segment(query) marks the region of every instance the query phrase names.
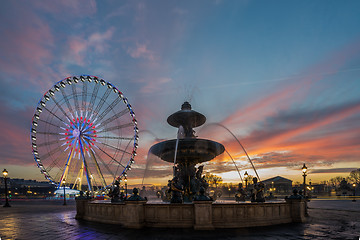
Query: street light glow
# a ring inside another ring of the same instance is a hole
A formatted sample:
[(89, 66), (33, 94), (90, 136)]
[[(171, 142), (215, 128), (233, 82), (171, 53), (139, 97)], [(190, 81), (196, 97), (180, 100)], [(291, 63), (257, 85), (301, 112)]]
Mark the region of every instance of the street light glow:
[(302, 172), (305, 174), (307, 172), (307, 168), (305, 164), (305, 162), (302, 168)]

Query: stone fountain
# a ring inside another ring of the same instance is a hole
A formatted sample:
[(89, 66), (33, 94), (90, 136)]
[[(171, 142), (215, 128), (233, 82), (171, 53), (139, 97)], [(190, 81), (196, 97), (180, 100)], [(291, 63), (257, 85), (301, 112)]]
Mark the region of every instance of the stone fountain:
[[(294, 222), (305, 222), (306, 200), (295, 194), (284, 201), (270, 202), (228, 202), (224, 203), (211, 201), (205, 194), (207, 184), (202, 175), (203, 165), (195, 166), (211, 160), (225, 151), (224, 146), (214, 141), (197, 138), (193, 129), (204, 124), (206, 120), (205, 116), (191, 109), (191, 105), (186, 101), (182, 106), (180, 111), (176, 112), (168, 117), (167, 122), (178, 129), (178, 135), (177, 139), (160, 142), (150, 148), (149, 152), (168, 162), (174, 163), (174, 177), (169, 183), (171, 195), (171, 203), (152, 203), (144, 201), (139, 197), (135, 190), (132, 198), (121, 202), (95, 201), (80, 198), (76, 200), (77, 213), (75, 218), (83, 220), (121, 225), (126, 228), (141, 228), (145, 227), (210, 229), (221, 228), (236, 228), (266, 226)], [(182, 202), (189, 202), (183, 205)]]
[(154, 145), (150, 148), (149, 153), (157, 156), (163, 160), (174, 164), (174, 177), (169, 183), (170, 191), (172, 192), (171, 201), (172, 203), (191, 202), (196, 194), (198, 194), (201, 188), (207, 189), (208, 185), (202, 173), (203, 171), (203, 164), (196, 168), (196, 165), (213, 159), (217, 156), (223, 153), (225, 149), (223, 145), (212, 140), (197, 138), (193, 128), (198, 127), (204, 124), (207, 118), (202, 114), (193, 110), (188, 102), (184, 102), (181, 107), (181, 110), (174, 113), (167, 118), (168, 124), (179, 129), (177, 139), (174, 139), (161, 142)]

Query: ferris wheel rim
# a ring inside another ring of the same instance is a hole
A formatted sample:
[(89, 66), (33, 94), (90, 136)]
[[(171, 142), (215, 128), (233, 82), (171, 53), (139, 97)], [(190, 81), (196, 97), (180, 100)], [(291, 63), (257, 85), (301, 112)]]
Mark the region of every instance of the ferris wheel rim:
[[(63, 79), (57, 82), (50, 88), (45, 92), (38, 102), (34, 111), (31, 124), (30, 133), (30, 139), (32, 147), (32, 153), (37, 166), (42, 174), (54, 185), (61, 184), (62, 178), (58, 181), (53, 178), (48, 172), (44, 166), (40, 157), (39, 158), (38, 146), (36, 142), (37, 138), (37, 130), (40, 120), (40, 116), (48, 101), (54, 96), (56, 92), (62, 91), (66, 86), (86, 81), (90, 82), (94, 81), (94, 83), (105, 86), (116, 94), (123, 102), (127, 108), (132, 119), (131, 123), (133, 127), (134, 135), (130, 138), (126, 140), (130, 140), (125, 150), (129, 147), (131, 142), (133, 142), (129, 159), (123, 166), (123, 169), (120, 175), (114, 179), (120, 180), (125, 177), (126, 177), (127, 171), (131, 170), (131, 166), (134, 162), (134, 159), (136, 155), (136, 151), (138, 147), (138, 138), (139, 140), (137, 122), (134, 111), (128, 100), (118, 88), (111, 83), (104, 80), (95, 76), (89, 75), (80, 75), (78, 76), (71, 76)], [(74, 138), (79, 139), (79, 145), (81, 146), (82, 142), (80, 139), (80, 133), (78, 128), (72, 130)], [(84, 154), (83, 149), (80, 153)], [(109, 185), (103, 187), (111, 186), (111, 182)], [(76, 93), (73, 97), (77, 97)], [(67, 115), (63, 112), (67, 119)], [(97, 120), (95, 118), (94, 122)], [(67, 120), (71, 121), (70, 119)]]

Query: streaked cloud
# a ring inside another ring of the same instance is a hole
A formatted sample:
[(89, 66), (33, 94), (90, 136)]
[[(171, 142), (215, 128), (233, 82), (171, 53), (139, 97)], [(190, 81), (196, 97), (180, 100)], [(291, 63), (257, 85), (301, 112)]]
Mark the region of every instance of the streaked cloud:
[(309, 172), (314, 173), (348, 173), (354, 170), (356, 170), (356, 168), (332, 168), (328, 169), (313, 169)]

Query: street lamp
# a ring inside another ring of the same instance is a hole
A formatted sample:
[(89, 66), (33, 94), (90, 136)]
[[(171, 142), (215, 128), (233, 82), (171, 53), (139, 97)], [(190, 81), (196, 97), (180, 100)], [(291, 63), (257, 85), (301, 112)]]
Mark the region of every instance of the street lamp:
[(303, 184), (304, 193), (304, 197), (306, 197), (306, 179), (307, 173), (306, 175), (307, 169), (307, 168), (305, 164), (305, 162), (302, 168), (303, 175), (302, 175), (304, 179)]
[(66, 198), (65, 185), (66, 182), (64, 178), (62, 182), (63, 183), (64, 195), (64, 201), (63, 205), (67, 205), (66, 202)]
[(246, 170), (244, 175), (245, 181), (245, 189), (247, 189), (248, 175), (247, 171)]
[(355, 196), (356, 189), (356, 185), (354, 182), (353, 185), (352, 185), (354, 189), (353, 197), (354, 197), (352, 201), (355, 202), (356, 201)]
[(5, 168), (2, 173), (3, 173), (5, 185), (5, 194), (6, 202), (4, 206), (2, 207), (11, 207), (8, 201), (8, 197), (7, 182), (7, 178), (8, 172)]

